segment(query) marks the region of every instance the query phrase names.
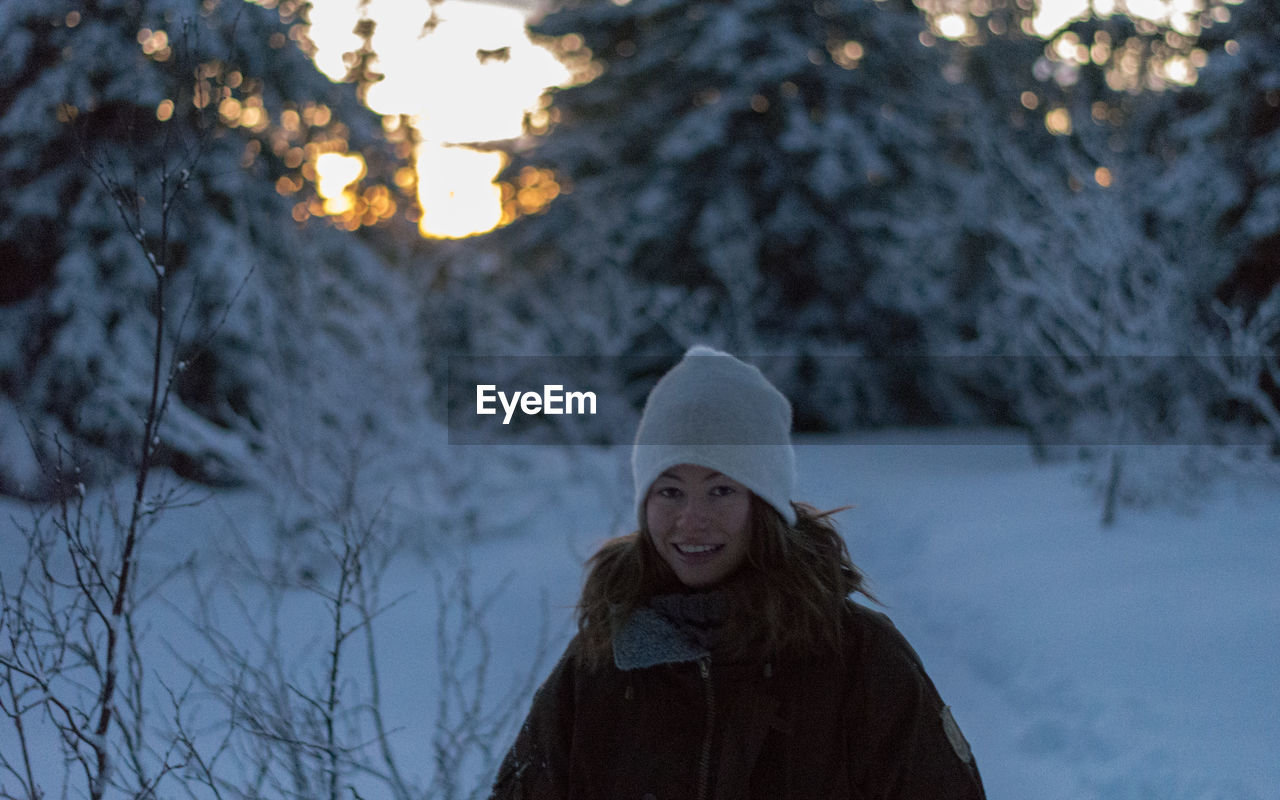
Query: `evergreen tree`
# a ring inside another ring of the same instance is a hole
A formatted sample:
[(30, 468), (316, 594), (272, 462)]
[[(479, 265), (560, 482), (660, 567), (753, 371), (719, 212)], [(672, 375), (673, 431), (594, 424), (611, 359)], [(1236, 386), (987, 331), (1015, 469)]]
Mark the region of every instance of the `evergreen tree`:
[(1195, 86), (1168, 98), (1160, 107), (1161, 135), (1153, 138), (1153, 149), (1168, 155), (1167, 191), (1158, 216), (1162, 231), (1176, 231), (1202, 219), (1191, 231), (1212, 227), (1198, 242), (1184, 232), (1185, 250), (1210, 266), (1197, 293), (1206, 323), (1205, 345), (1212, 356), (1207, 360), (1232, 403), (1218, 412), (1229, 419), (1239, 415), (1268, 429), (1272, 448), (1280, 445), (1280, 301), (1280, 129), (1280, 5), (1273, 0), (1251, 0), (1235, 9), (1230, 23), (1211, 29), (1203, 40), (1209, 59)]
[[(966, 88), (943, 78), (944, 59), (912, 6), (866, 0), (695, 2), (605, 0), (567, 5), (533, 27), (598, 78), (552, 94), (550, 130), (513, 158), (507, 176), (532, 168), (552, 170), (567, 190), (542, 214), (522, 218), (477, 246), (512, 265), (493, 281), (519, 295), (571, 296), (616, 270), (640, 285), (676, 287), (707, 311), (697, 329), (656, 317), (617, 352), (672, 351), (689, 335), (709, 339), (746, 353), (784, 351), (798, 356), (791, 374), (772, 376), (797, 395), (834, 380), (844, 385), (831, 394), (845, 398), (809, 423), (840, 424), (894, 413), (894, 405), (856, 394), (898, 381), (905, 392), (915, 377), (898, 362), (828, 358), (828, 353), (880, 358), (921, 347), (920, 319), (928, 312), (951, 314), (966, 281), (958, 259), (966, 205), (974, 191), (964, 120), (973, 110)], [(591, 309), (565, 303), (567, 317), (546, 324), (592, 326)]]
[(1182, 189), (1201, 183), (1198, 192), (1182, 194), (1184, 204), (1170, 209), (1170, 217), (1187, 217), (1210, 210), (1218, 232), (1217, 243), (1228, 263), (1211, 277), (1220, 298), (1252, 308), (1280, 283), (1280, 161), (1275, 154), (1280, 150), (1280, 5), (1273, 0), (1250, 0), (1235, 9), (1230, 23), (1213, 28), (1201, 38), (1209, 57), (1196, 85), (1169, 97), (1161, 107), (1161, 136), (1153, 138), (1156, 147), (1171, 155), (1174, 166), (1197, 175), (1183, 182)]
[[(453, 330), (455, 348), (497, 352), (668, 352), (698, 337), (749, 353), (792, 353), (772, 377), (798, 398), (800, 424), (817, 427), (948, 418), (1022, 423), (1049, 441), (1202, 440), (1218, 399), (1192, 355), (1210, 335), (1205, 319), (1216, 291), (1241, 284), (1266, 251), (1269, 192), (1267, 2), (1242, 6), (1233, 18), (1221, 2), (1161, 24), (1121, 15), (1079, 20), (1045, 40), (1031, 33), (1029, 8), (1000, 2), (971, 4), (969, 32), (959, 44), (942, 40), (940, 18), (958, 5), (920, 3), (925, 13), (887, 2), (711, 3), (637, 0), (571, 3), (536, 25), (591, 81), (552, 94), (546, 132), (529, 138), (506, 174), (514, 184), (536, 170), (552, 170), (566, 191), (544, 211), (459, 250), (455, 263), (490, 267), (467, 277), (469, 314), (490, 324)], [(1241, 92), (1171, 88), (1178, 64), (1205, 68), (1203, 86), (1215, 85), (1223, 48), (1247, 54), (1231, 80), (1253, 82), (1248, 109), (1234, 109)], [(1263, 135), (1231, 138), (1229, 121), (1245, 118)], [(1069, 377), (1051, 359), (1076, 358)], [(496, 306), (514, 310), (504, 324), (494, 320)]]
[[(997, 394), (1041, 441), (1087, 444), (1085, 451), (1101, 455), (1098, 481), (1105, 489), (1104, 521), (1114, 519), (1116, 503), (1184, 489), (1204, 461), (1190, 456), (1174, 473), (1162, 468), (1154, 480), (1119, 468), (1127, 445), (1137, 443), (1228, 443), (1238, 438), (1224, 403), (1228, 395), (1254, 406), (1264, 420), (1280, 420), (1275, 404), (1257, 392), (1269, 369), (1260, 359), (1240, 357), (1261, 349), (1277, 327), (1260, 317), (1249, 323), (1227, 311), (1213, 324), (1214, 297), (1251, 247), (1239, 224), (1253, 194), (1247, 157), (1255, 132), (1239, 125), (1265, 96), (1220, 83), (1226, 44), (1257, 7), (1244, 7), (1239, 21), (1207, 28), (1200, 42), (1211, 49), (1198, 87), (1136, 93), (1118, 90), (1115, 59), (1098, 51), (1099, 43), (1136, 40), (1142, 27), (1125, 18), (1079, 21), (1061, 35), (1090, 54), (1064, 49), (1055, 61), (1040, 55), (1029, 66), (1041, 83), (1034, 91), (1008, 84), (1008, 74), (985, 66), (1014, 43), (994, 41), (973, 50), (968, 63), (989, 103), (1015, 125), (994, 125), (980, 152), (983, 171), (994, 186), (987, 262), (993, 267), (992, 298), (979, 319), (973, 352), (986, 356), (989, 372), (973, 382)], [(1025, 110), (1046, 106), (1044, 125), (1020, 125), (1024, 115), (1011, 100), (1020, 90)]]
[(357, 240), (315, 220), (303, 230), (295, 220), (307, 216), (310, 172), (316, 149), (364, 151), (373, 182), (396, 166), (396, 154), (383, 141), (377, 118), (359, 106), (352, 87), (333, 84), (318, 73), (297, 44), (305, 45), (305, 7), (287, 0), (274, 10), (236, 0), (100, 0), (90, 2), (7, 0), (0, 12), (0, 280), (0, 414), (0, 442), (7, 457), (0, 469), (0, 490), (39, 495), (50, 487), (26, 452), (28, 432), (47, 462), (58, 446), (71, 450), (78, 462), (98, 462), (106, 473), (132, 455), (122, 448), (135, 430), (147, 387), (155, 337), (153, 270), (163, 269), (167, 286), (166, 339), (181, 349), (161, 354), (183, 363), (161, 445), (165, 463), (206, 480), (239, 480), (255, 437), (261, 438), (261, 387), (279, 376), (280, 365), (267, 362), (265, 344), (292, 352), (287, 361), (297, 367), (326, 341), (283, 342), (273, 339), (287, 314), (299, 313), (293, 292), (303, 284), (327, 288), (330, 303), (344, 302), (347, 320), (331, 318), (329, 336), (357, 347), (361, 314), (383, 291), (379, 257)]

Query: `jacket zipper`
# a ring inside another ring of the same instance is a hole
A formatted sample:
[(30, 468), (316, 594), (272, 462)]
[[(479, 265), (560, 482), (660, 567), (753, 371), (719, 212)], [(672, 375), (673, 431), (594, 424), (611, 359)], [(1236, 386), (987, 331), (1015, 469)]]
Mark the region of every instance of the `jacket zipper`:
[(700, 800), (708, 800), (709, 781), (715, 716), (713, 684), (711, 680), (710, 663), (710, 657), (702, 657), (698, 662), (705, 690), (706, 706), (706, 724), (699, 765), (699, 773), (696, 797)]

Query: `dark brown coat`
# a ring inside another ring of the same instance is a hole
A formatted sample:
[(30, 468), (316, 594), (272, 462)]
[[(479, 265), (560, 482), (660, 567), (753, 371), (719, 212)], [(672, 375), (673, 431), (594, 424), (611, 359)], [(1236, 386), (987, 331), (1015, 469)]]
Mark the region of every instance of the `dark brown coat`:
[(982, 800), (984, 793), (972, 753), (911, 647), (884, 615), (850, 602), (846, 614), (846, 658), (787, 663), (719, 663), (653, 615), (632, 626), (626, 642), (615, 638), (615, 664), (587, 673), (575, 660), (576, 638), (535, 697), (529, 716), (499, 771), (493, 797), (502, 800), (891, 800)]

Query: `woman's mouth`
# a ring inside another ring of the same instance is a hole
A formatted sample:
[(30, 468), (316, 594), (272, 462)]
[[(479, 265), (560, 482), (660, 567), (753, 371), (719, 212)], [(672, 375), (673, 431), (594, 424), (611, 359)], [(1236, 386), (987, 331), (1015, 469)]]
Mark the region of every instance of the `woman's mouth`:
[(686, 544), (676, 543), (672, 545), (680, 554), (690, 556), (697, 556), (717, 552), (723, 548), (724, 544)]

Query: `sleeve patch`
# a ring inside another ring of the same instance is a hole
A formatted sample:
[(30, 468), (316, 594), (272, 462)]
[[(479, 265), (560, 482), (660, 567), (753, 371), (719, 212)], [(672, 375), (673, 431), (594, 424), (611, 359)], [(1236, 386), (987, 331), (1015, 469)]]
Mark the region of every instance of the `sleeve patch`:
[(969, 744), (963, 735), (948, 706), (944, 705), (941, 710), (941, 719), (944, 731), (948, 740), (956, 754), (964, 763), (972, 763), (973, 755)]

